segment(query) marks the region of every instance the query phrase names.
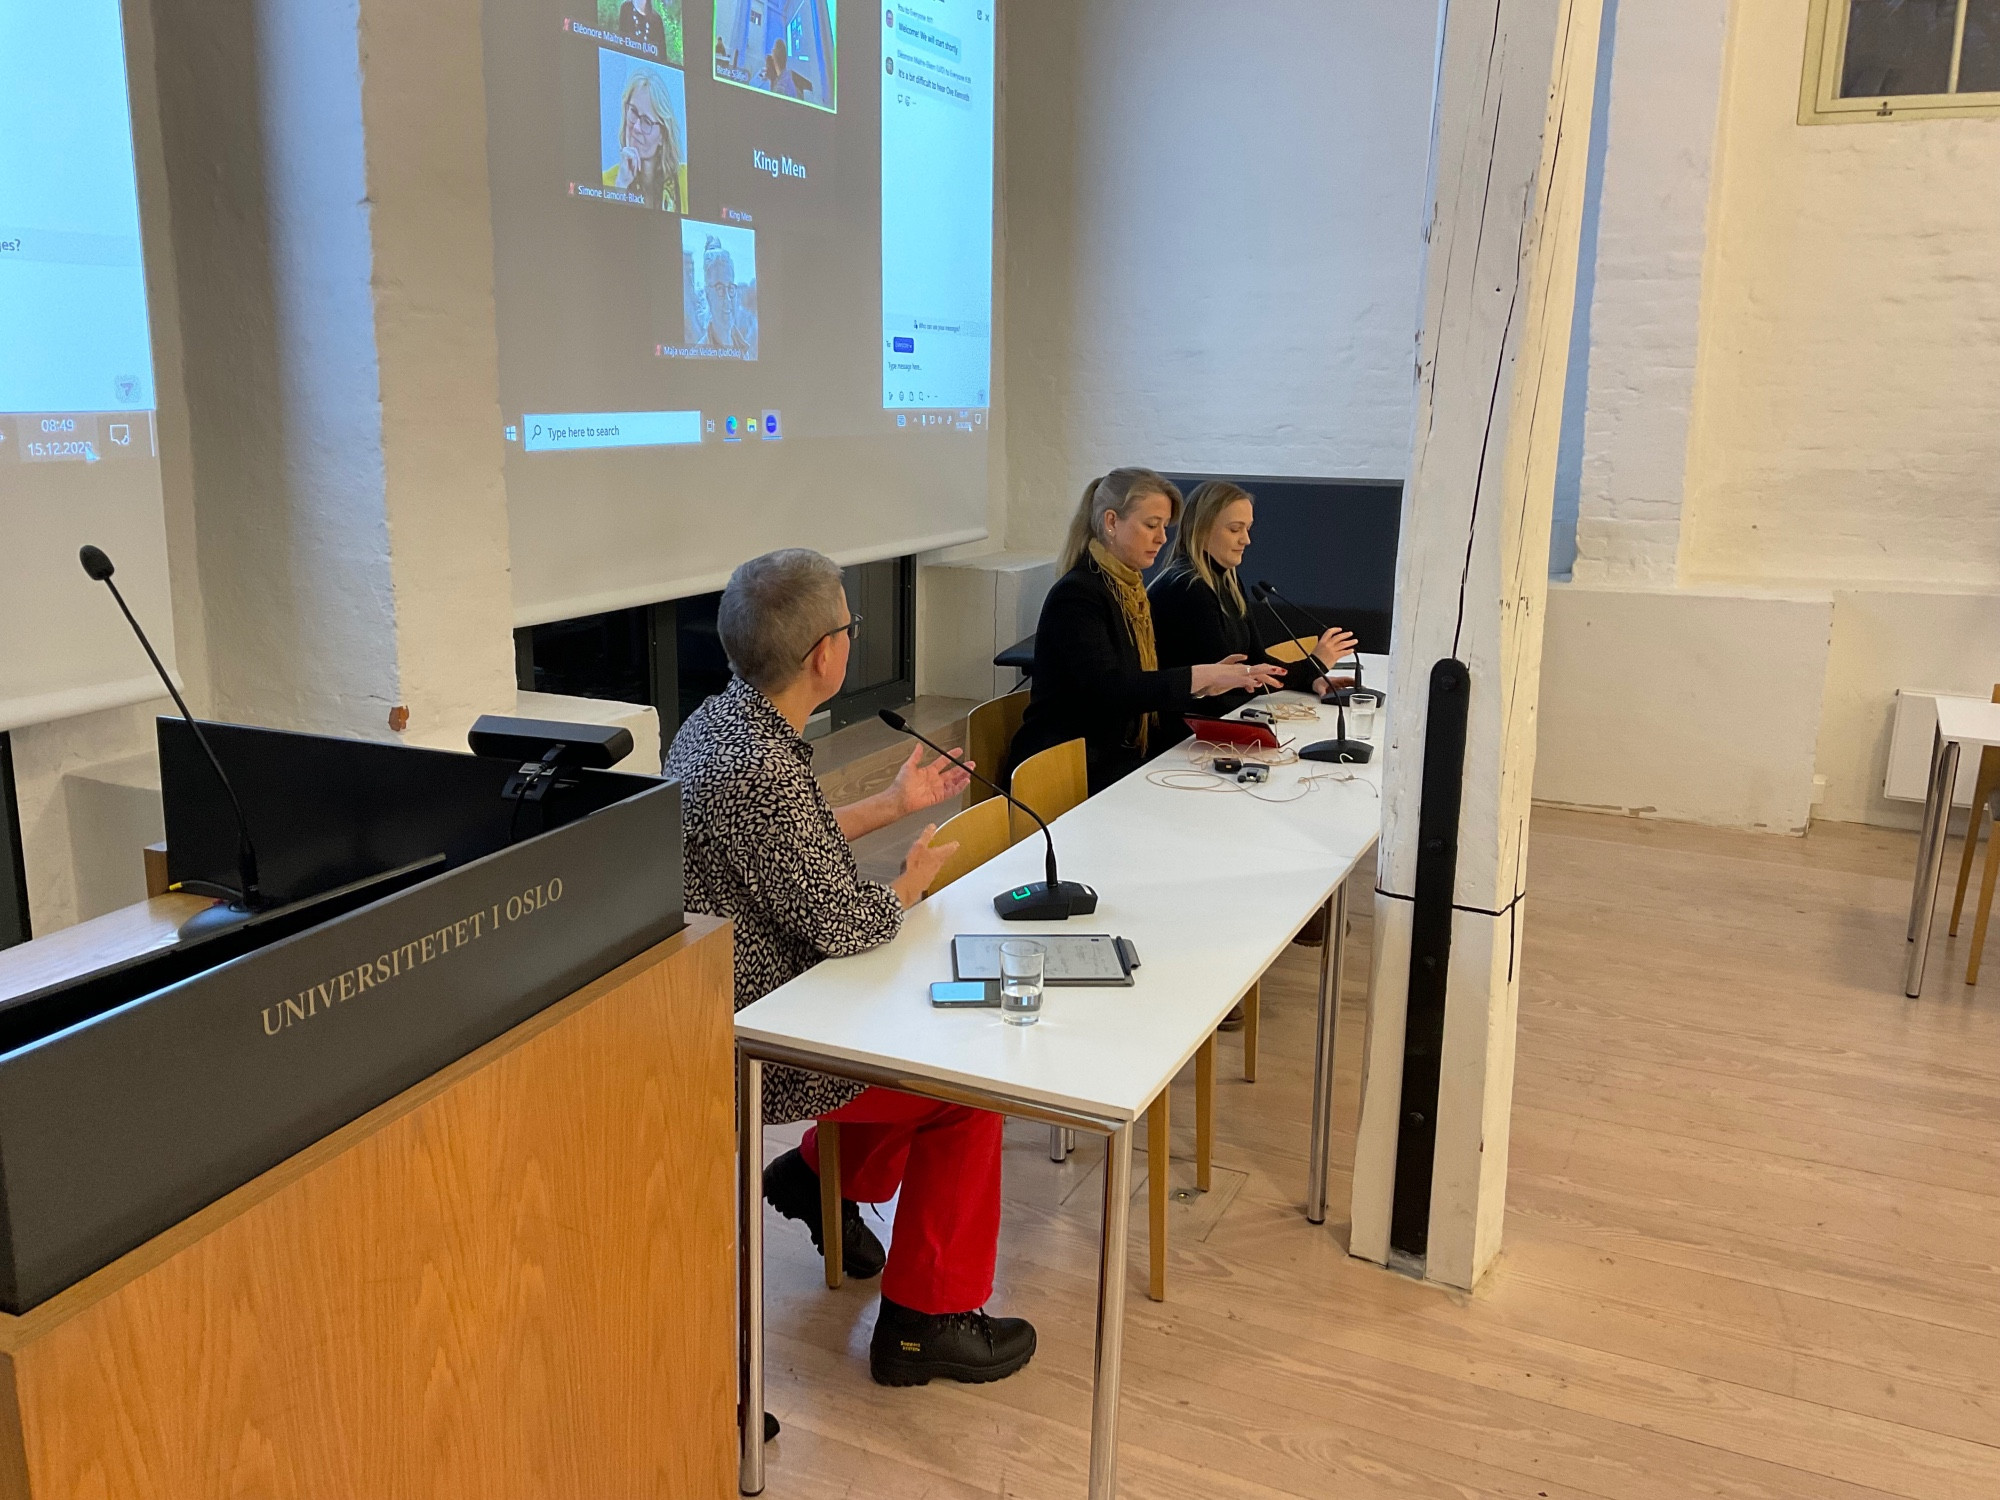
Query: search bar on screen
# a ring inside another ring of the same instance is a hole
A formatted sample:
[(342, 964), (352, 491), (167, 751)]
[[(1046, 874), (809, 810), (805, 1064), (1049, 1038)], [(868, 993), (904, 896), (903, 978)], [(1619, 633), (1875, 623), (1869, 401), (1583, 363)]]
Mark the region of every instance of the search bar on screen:
[(657, 411), (653, 412), (526, 414), (522, 419), (523, 450), (531, 453), (689, 444), (702, 442), (702, 420), (700, 411)]

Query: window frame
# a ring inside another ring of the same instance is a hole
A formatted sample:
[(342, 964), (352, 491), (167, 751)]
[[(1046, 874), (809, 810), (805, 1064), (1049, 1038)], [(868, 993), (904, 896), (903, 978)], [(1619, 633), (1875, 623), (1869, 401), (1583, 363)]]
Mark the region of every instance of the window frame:
[[(1850, 0), (1811, 0), (1800, 104), (1799, 124), (1831, 124), (1947, 118), (2000, 117), (2000, 91), (1971, 93), (1857, 97), (1845, 99), (1839, 95), (1851, 8)], [(1961, 21), (1966, 12), (1961, 2)]]

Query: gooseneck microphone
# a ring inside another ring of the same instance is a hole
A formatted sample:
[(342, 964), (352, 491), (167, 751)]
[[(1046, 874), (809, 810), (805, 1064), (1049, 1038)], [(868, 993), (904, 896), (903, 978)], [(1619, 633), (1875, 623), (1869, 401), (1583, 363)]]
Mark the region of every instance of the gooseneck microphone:
[(256, 857), (244, 814), (231, 782), (206, 737), (113, 580), (114, 565), (106, 553), (92, 544), (81, 547), (78, 558), (88, 578), (106, 584), (219, 780), (233, 810), (239, 836), (238, 858), (240, 887), (235, 891), (226, 891), (227, 901), (196, 914), (178, 929), (182, 938), (204, 936), (241, 923), (270, 905), (259, 889)]
[(1054, 840), (1045, 819), (1003, 787), (913, 729), (902, 716), (886, 708), (879, 711), (879, 717), (889, 728), (912, 738), (953, 763), (1033, 819), (1046, 840), (1046, 880), (1011, 889), (994, 897), (994, 909), (1003, 920), (1062, 920), (1095, 912), (1099, 896), (1090, 886), (1059, 880)]
[[(1283, 630), (1291, 628), (1271, 601), (1275, 599), (1285, 604), (1315, 628), (1316, 633), (1323, 634), (1329, 627), (1315, 615), (1290, 600), (1268, 581), (1258, 581), (1252, 588), (1253, 598), (1266, 605)], [(1353, 691), (1363, 686), (1361, 655), (1357, 646), (1352, 655), (1354, 680), (1351, 686), (1331, 689), (1321, 701), (1343, 706), (1349, 702)], [(1337, 664), (1321, 664), (1328, 675), (1336, 670)], [(1378, 702), (1387, 700), (1379, 689), (1371, 689), (1377, 696)], [(1345, 740), (1344, 730), (1341, 737)]]

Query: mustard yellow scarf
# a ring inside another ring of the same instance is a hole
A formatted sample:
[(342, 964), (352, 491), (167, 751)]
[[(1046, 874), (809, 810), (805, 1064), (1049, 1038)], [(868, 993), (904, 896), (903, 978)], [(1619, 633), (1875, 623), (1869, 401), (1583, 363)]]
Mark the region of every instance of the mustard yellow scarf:
[[(1121, 561), (1094, 537), (1089, 544), (1089, 554), (1110, 585), (1137, 651), (1141, 669), (1150, 672), (1158, 670), (1158, 656), (1149, 599), (1142, 574)], [(1137, 748), (1143, 753), (1147, 748), (1154, 714), (1141, 716)]]

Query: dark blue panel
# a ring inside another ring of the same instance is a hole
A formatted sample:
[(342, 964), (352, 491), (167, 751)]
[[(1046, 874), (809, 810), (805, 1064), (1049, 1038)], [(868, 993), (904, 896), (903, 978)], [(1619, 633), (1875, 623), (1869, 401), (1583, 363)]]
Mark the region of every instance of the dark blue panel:
[[(1356, 632), (1363, 651), (1388, 653), (1392, 628), (1400, 521), (1401, 483), (1392, 481), (1357, 481), (1208, 474), (1174, 473), (1167, 475), (1186, 493), (1205, 480), (1229, 479), (1250, 491), (1257, 501), (1252, 543), (1240, 574), (1246, 586), (1263, 579), (1313, 614)], [(1302, 620), (1295, 633), (1309, 633)]]

